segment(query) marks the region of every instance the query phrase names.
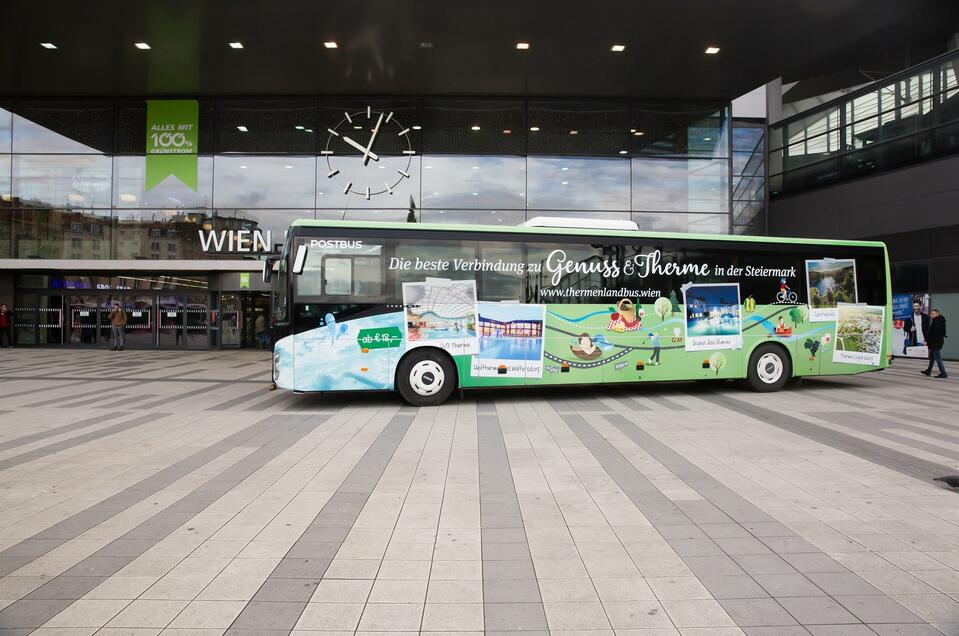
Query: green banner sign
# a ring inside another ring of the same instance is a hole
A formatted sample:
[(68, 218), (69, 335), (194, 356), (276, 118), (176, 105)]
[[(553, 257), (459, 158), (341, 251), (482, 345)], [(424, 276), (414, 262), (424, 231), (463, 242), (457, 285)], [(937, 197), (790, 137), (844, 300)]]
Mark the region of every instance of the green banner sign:
[(391, 348), (400, 346), (402, 339), (402, 334), (399, 327), (388, 327), (361, 329), (358, 334), (357, 341), (361, 349)]
[(146, 161), (146, 178), (145, 189), (148, 191), (172, 174), (195, 192), (198, 187), (198, 102), (194, 100), (147, 100)]

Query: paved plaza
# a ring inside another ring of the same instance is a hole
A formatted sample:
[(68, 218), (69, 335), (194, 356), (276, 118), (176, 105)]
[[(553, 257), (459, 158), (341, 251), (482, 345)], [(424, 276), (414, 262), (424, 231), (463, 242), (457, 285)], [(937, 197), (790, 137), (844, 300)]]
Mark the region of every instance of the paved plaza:
[(269, 364), (266, 352), (127, 352), (13, 349), (0, 354), (0, 634), (143, 635), (438, 633), (786, 635), (959, 634), (959, 494), (931, 478), (959, 472), (959, 395), (954, 381), (924, 378), (916, 361), (899, 361), (886, 372), (806, 381), (777, 394), (754, 394), (733, 383), (687, 383), (575, 390), (474, 392), (438, 408), (412, 408), (390, 395), (303, 395), (267, 390)]

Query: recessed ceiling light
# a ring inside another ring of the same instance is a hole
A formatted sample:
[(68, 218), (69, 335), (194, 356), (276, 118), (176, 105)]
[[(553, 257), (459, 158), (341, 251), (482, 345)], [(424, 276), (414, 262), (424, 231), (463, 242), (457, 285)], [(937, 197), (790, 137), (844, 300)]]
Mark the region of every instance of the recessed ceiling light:
[(474, 131), (478, 131), (482, 128), (478, 125), (472, 125), (470, 129)]
[(431, 42), (426, 41), (422, 41), (417, 45), (422, 49), (429, 49), (433, 48), (433, 43)]
[(296, 125), (295, 128), (297, 130), (305, 130), (305, 127), (302, 125)]
[(426, 167), (425, 165), (425, 169), (432, 169), (432, 166), (431, 165), (427, 165)]
[(56, 45), (50, 42), (43, 42), (42, 41), (41, 46), (46, 49), (53, 50), (57, 49)]
[(234, 41), (236, 42), (229, 42), (229, 44), (230, 48), (235, 49), (243, 49), (244, 47), (242, 43), (238, 41)]
[(707, 142), (712, 140), (712, 138), (710, 137), (703, 137), (704, 141), (708, 141)]
[(150, 45), (148, 43), (144, 42), (137, 42), (133, 45), (138, 49), (143, 50), (147, 50), (151, 49)]
[(521, 50), (527, 50), (530, 48), (530, 44), (527, 42), (517, 42), (516, 45), (516, 49)]
[(248, 128), (246, 126), (242, 125), (238, 125), (237, 128), (238, 131), (243, 132), (248, 132)]
[(568, 171), (568, 167), (564, 167), (566, 166), (560, 168), (562, 169), (560, 170), (564, 171)]
[(633, 132), (634, 136), (640, 136), (644, 135), (644, 132), (640, 131), (635, 131)]
[(287, 169), (291, 169), (294, 167), (291, 165), (285, 165), (285, 168)]
[(529, 129), (530, 131), (535, 132), (539, 131), (541, 129), (537, 126), (531, 126)]
[(338, 46), (337, 42), (333, 41), (325, 41), (323, 44), (325, 48), (330, 49), (334, 49), (338, 48)]
[(631, 128), (630, 131), (631, 133), (635, 133), (636, 131), (636, 129), (635, 128)]
[(247, 166), (245, 165), (241, 165), (240, 168), (243, 169), (247, 169)]
[(569, 132), (570, 135), (578, 135), (579, 133), (579, 131), (575, 129), (571, 129)]
[(720, 52), (720, 48), (715, 46), (710, 45), (712, 46), (708, 46), (705, 50), (705, 54), (710, 55), (714, 55)]
[(305, 128), (305, 132), (309, 133), (313, 133), (314, 132), (313, 129), (311, 129), (307, 128), (306, 130)]
[(611, 52), (623, 52), (625, 49), (625, 45), (619, 44), (614, 44), (610, 47)]
[(619, 154), (623, 155), (627, 154), (627, 150), (621, 150), (620, 149)]
[(511, 129), (503, 129), (502, 133), (507, 135), (512, 133)]
[(568, 185), (569, 182), (567, 181), (561, 181), (562, 185)]
[(421, 130), (423, 126), (419, 125), (413, 125), (410, 127), (414, 130)]

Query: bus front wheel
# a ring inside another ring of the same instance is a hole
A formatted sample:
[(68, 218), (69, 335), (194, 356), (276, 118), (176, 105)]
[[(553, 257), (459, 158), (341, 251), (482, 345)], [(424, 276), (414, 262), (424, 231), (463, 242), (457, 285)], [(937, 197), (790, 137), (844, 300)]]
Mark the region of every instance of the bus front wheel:
[(747, 382), (752, 389), (759, 392), (770, 392), (780, 390), (792, 376), (791, 361), (789, 355), (782, 347), (771, 344), (762, 344), (751, 353), (747, 374)]
[(456, 387), (456, 369), (449, 356), (438, 351), (426, 349), (412, 351), (401, 360), (396, 372), (396, 387), (402, 398), (410, 404), (416, 406), (431, 406), (438, 405), (446, 401)]

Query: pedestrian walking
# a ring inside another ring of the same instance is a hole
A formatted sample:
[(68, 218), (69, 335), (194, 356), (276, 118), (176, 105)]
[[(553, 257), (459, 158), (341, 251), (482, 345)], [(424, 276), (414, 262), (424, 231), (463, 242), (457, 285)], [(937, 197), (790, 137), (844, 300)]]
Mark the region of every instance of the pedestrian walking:
[(4, 303), (0, 305), (0, 347), (5, 348), (10, 348), (13, 344), (13, 327), (14, 323), (13, 312), (8, 309), (7, 305)]
[(256, 317), (254, 324), (255, 339), (257, 348), (262, 349), (266, 347), (269, 343), (269, 332), (267, 328), (267, 321), (265, 316), (261, 313)]
[(938, 366), (939, 374), (934, 377), (941, 378), (948, 378), (942, 359), (942, 350), (946, 336), (946, 320), (937, 309), (931, 309), (930, 314), (929, 326), (925, 335), (928, 352), (928, 358), (929, 362), (926, 370), (920, 372), (930, 377), (934, 363)]
[(121, 307), (119, 303), (114, 303), (113, 308), (108, 316), (111, 326), (111, 342), (112, 346), (111, 351), (123, 351), (125, 343), (125, 327), (127, 323), (127, 318), (126, 313)]

